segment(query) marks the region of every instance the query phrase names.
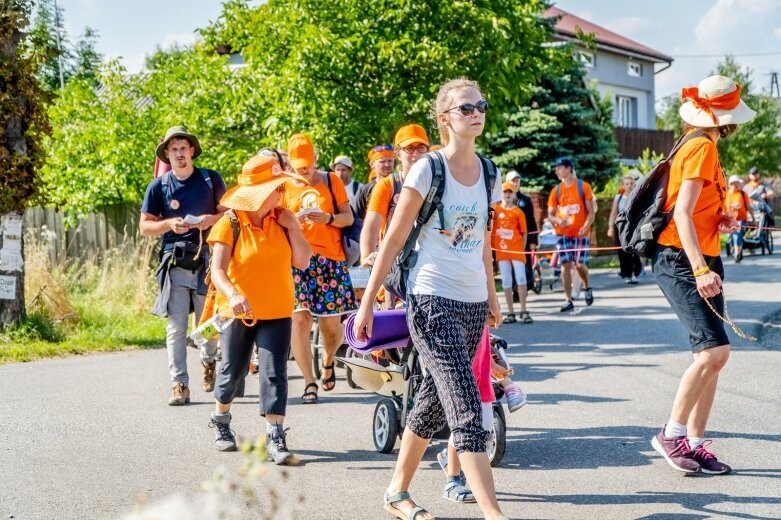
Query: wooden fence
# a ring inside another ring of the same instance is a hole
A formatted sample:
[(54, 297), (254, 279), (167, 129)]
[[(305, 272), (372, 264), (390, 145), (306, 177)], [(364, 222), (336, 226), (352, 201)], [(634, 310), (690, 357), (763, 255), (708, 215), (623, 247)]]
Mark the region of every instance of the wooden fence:
[(55, 263), (67, 259), (84, 259), (94, 256), (100, 256), (103, 252), (121, 246), (135, 243), (138, 237), (139, 204), (133, 203), (105, 207), (99, 212), (88, 216), (79, 222), (77, 226), (66, 230), (62, 213), (50, 208), (30, 208), (25, 211), (24, 220), (26, 232), (42, 238), (45, 233), (49, 246), (50, 259)]
[(641, 156), (643, 152), (646, 148), (656, 153), (667, 154), (674, 145), (674, 135), (672, 131), (651, 130), (647, 129), (615, 127), (615, 134), (618, 150), (623, 158), (632, 159), (636, 159)]

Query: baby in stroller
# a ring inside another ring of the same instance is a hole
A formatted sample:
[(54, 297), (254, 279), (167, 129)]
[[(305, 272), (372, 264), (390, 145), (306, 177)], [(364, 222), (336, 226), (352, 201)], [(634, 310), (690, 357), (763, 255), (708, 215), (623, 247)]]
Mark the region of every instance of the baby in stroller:
[[(504, 351), (509, 347), (503, 338), (490, 334), (486, 325), (473, 362), (473, 369), (480, 393), (483, 415), (483, 428), (490, 433), (494, 428), (494, 406), (496, 401), (504, 395), (510, 412), (516, 411), (527, 403), (526, 394), (508, 377), (514, 373)], [(468, 486), (460, 465), (451, 435), (445, 448), (437, 454), (438, 463), (447, 476), (442, 497), (455, 502), (464, 503), (474, 503), (475, 499)]]

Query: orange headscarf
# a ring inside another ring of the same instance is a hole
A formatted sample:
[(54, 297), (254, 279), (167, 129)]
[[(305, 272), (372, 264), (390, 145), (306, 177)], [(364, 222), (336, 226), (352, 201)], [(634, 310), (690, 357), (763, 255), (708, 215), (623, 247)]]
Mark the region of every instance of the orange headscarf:
[(740, 101), (741, 85), (735, 82), (736, 88), (733, 92), (710, 98), (700, 98), (698, 87), (690, 87), (682, 89), (682, 100), (690, 99), (694, 106), (704, 111), (710, 115), (714, 123), (718, 126), (718, 120), (711, 109), (726, 110), (731, 110), (735, 108), (739, 105)]

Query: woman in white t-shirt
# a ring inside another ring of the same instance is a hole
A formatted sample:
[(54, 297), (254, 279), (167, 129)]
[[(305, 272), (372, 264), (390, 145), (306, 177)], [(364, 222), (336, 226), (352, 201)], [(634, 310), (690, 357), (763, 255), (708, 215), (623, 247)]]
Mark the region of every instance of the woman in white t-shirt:
[[(481, 163), (475, 152), (475, 140), (483, 131), (488, 106), (475, 82), (459, 78), (440, 87), (433, 109), (444, 147), (441, 151), (445, 166), (445, 189), (442, 198), (445, 230), (436, 214), (423, 226), (416, 244), (417, 260), (409, 275), (407, 287), (408, 323), (413, 341), (427, 370), (408, 420), (393, 478), (385, 494), (385, 508), (399, 519), (426, 520), (434, 517), (412, 501), (407, 490), (433, 434), (447, 423), (466, 477), (485, 518), (492, 520), (504, 518), (498, 505), (486, 445), (488, 433), (485, 429), (478, 388), (472, 370), (472, 360), (485, 323), (497, 327), (502, 316), (494, 285), (488, 221), (489, 207)], [(378, 254), (355, 324), (356, 335), (364, 339), (372, 335), (373, 302), (394, 260), (402, 249), (432, 183), (432, 172), (429, 160), (419, 160), (412, 168), (405, 180), (395, 214)], [(500, 182), (496, 182), (490, 200), (495, 203), (501, 199)]]

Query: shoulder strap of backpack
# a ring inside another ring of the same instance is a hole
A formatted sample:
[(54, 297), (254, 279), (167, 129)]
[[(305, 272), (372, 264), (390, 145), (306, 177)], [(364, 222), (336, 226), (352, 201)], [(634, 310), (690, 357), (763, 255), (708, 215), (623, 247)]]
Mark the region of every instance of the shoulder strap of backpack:
[(334, 210), (334, 213), (338, 213), (339, 211), (337, 203), (332, 187), (330, 175), (330, 172), (324, 172), (324, 179), (327, 187), (331, 196)]
[(170, 177), (174, 174), (170, 170), (164, 174), (161, 179), (161, 187), (163, 200), (163, 204), (164, 208), (169, 207), (170, 185)]
[(428, 221), (435, 211), (439, 213), (440, 226), (443, 230), (445, 226), (443, 205), (441, 200), (444, 193), (445, 185), (444, 163), (440, 153), (437, 151), (426, 154), (425, 158), (426, 159), (432, 172), (432, 182), (423, 204), (413, 227), (409, 234), (402, 250), (399, 256), (402, 263), (405, 262), (414, 248), (422, 228)]
[(397, 200), (396, 196), (401, 194), (402, 189), (403, 185), (399, 171), (392, 174), (392, 195), (388, 205), (388, 214), (390, 215), (391, 211), (397, 206)]
[(487, 223), (487, 229), (491, 230), (493, 215), (495, 210), (492, 204), (492, 197), (495, 184), (498, 174), (498, 170), (495, 164), (490, 160), (482, 156), (478, 155), (480, 161), (481, 161), (483, 172), (483, 177), (487, 195), (488, 218)]
[(666, 158), (667, 161), (671, 161), (674, 156), (685, 143), (695, 138), (700, 137), (704, 137), (710, 140), (710, 139), (704, 131), (700, 130), (697, 130), (681, 136), (676, 143), (671, 151)]

